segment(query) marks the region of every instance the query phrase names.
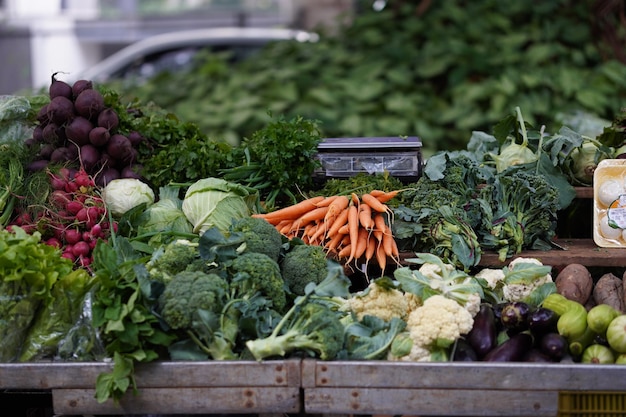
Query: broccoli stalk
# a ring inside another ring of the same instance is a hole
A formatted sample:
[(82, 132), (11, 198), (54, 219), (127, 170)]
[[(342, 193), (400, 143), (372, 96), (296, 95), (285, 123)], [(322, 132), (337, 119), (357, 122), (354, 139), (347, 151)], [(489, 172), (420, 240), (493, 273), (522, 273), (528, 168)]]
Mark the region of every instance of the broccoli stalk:
[(316, 356), (323, 360), (327, 360), (335, 358), (342, 348), (344, 339), (344, 326), (341, 320), (344, 314), (333, 310), (325, 304), (312, 301), (313, 296), (330, 298), (335, 297), (347, 298), (349, 294), (350, 281), (343, 273), (342, 267), (338, 264), (333, 267), (329, 263), (329, 271), (327, 277), (318, 284), (311, 283), (306, 287), (304, 295), (296, 298), (292, 306), (283, 316), (271, 333), (266, 337), (247, 341), (246, 346), (254, 357), (260, 361), (266, 358), (277, 356), (283, 357), (294, 352), (305, 352), (312, 356)]

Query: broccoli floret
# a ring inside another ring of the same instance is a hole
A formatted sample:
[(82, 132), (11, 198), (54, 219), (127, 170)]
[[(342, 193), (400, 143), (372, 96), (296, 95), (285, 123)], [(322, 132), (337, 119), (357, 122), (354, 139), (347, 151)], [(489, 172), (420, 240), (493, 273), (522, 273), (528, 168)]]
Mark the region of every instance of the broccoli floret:
[(154, 252), (151, 259), (146, 265), (149, 274), (152, 279), (163, 283), (167, 283), (178, 273), (183, 271), (191, 264), (195, 263), (199, 258), (198, 243), (183, 239), (177, 239), (167, 244)]
[(327, 259), (325, 251), (323, 247), (316, 245), (308, 245), (301, 244), (292, 247), (285, 255), (281, 263), (281, 270), (282, 276), (290, 291), (296, 295), (303, 295), (306, 285), (311, 282), (318, 283), (322, 281), (328, 274)]
[(233, 260), (230, 269), (232, 276), (231, 286), (235, 289), (238, 294), (236, 298), (244, 297), (247, 295), (251, 296), (258, 292), (271, 301), (274, 309), (279, 312), (283, 311), (287, 304), (285, 285), (278, 263), (265, 254), (254, 252), (244, 252)]
[(234, 359), (238, 356), (233, 352), (237, 330), (236, 322), (229, 321), (227, 313), (229, 286), (227, 281), (217, 274), (208, 274), (198, 271), (183, 271), (173, 276), (166, 286), (158, 301), (158, 312), (167, 325), (173, 329), (182, 331), (201, 349), (213, 359)]
[(269, 337), (247, 341), (246, 345), (254, 357), (258, 360), (276, 356), (283, 357), (294, 352), (306, 352), (311, 356), (318, 357), (323, 360), (329, 360), (334, 359), (343, 347), (344, 337), (344, 327), (340, 319), (340, 315), (323, 304), (307, 303), (303, 305), (296, 305), (287, 313)]
[(282, 240), (282, 236), (276, 228), (264, 219), (252, 217), (246, 217), (235, 220), (231, 226), (231, 233), (242, 233), (246, 246), (245, 251), (250, 252), (256, 252), (265, 254), (275, 261), (278, 261), (281, 250)]

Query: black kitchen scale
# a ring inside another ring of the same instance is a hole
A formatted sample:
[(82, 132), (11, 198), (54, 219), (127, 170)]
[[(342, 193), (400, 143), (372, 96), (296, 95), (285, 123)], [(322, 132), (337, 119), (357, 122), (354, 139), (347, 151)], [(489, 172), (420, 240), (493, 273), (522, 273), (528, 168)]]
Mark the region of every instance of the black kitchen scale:
[(315, 179), (342, 178), (350, 177), (359, 173), (378, 174), (387, 173), (405, 182), (416, 181), (422, 174), (421, 140), (417, 137), (365, 137), (343, 138), (325, 138), (318, 145), (317, 159), (321, 162), (321, 167), (314, 172)]

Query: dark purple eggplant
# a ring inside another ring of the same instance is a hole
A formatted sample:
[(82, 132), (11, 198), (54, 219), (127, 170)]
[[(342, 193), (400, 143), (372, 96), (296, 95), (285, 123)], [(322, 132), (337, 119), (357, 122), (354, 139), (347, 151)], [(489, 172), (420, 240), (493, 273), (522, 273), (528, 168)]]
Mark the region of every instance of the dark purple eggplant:
[(483, 357), (497, 345), (497, 331), (495, 315), (492, 306), (488, 304), (482, 304), (479, 311), (474, 318), (474, 321), (472, 329), (468, 334), (466, 338), (469, 344), (477, 354), (479, 358)]
[(525, 362), (532, 362), (547, 363), (554, 362), (554, 359), (549, 356), (537, 348), (532, 348), (524, 355), (523, 360)]
[(550, 357), (555, 360), (561, 360), (568, 352), (568, 348), (569, 344), (566, 338), (556, 332), (550, 332), (542, 336), (539, 341), (539, 349), (544, 353)]
[(523, 361), (524, 355), (533, 347), (533, 338), (528, 332), (521, 332), (511, 336), (511, 337), (490, 351), (483, 359), (483, 361), (492, 362), (516, 362)]
[(465, 340), (461, 338), (456, 341), (451, 357), (451, 361), (465, 361), (469, 362), (478, 361), (479, 359), (477, 354), (470, 344)]
[(532, 334), (538, 337), (553, 332), (557, 331), (557, 327), (558, 315), (552, 310), (542, 307), (538, 307), (531, 312), (528, 317), (528, 327)]
[(510, 302), (503, 306), (500, 315), (500, 319), (502, 324), (506, 329), (518, 331), (523, 331), (528, 329), (528, 318), (532, 308), (526, 303), (519, 301), (514, 302)]

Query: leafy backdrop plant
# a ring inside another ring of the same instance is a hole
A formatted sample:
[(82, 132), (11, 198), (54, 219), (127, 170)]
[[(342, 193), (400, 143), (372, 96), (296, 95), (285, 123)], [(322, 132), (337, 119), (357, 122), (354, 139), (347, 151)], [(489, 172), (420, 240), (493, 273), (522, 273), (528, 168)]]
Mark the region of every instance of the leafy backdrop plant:
[(473, 130), (489, 131), (494, 124), (519, 106), (530, 124), (545, 124), (550, 129), (558, 129), (557, 113), (583, 110), (610, 120), (623, 107), (626, 96), (626, 65), (611, 55), (598, 36), (593, 36), (594, 16), (591, 11), (598, 1), (557, 0), (526, 2), (512, 2), (497, 0), (442, 0), (430, 3), (390, 0), (380, 13), (363, 6), (357, 17), (337, 35), (321, 37), (318, 43), (281, 42), (270, 45), (254, 58), (233, 67), (223, 55), (205, 56), (194, 69), (182, 74), (162, 74), (140, 86), (123, 86), (124, 93), (156, 104), (198, 125), (210, 137), (236, 144), (268, 122), (268, 112), (289, 117), (301, 116), (321, 121), (320, 127), (325, 137), (419, 135), (426, 151), (457, 149), (465, 146)]

